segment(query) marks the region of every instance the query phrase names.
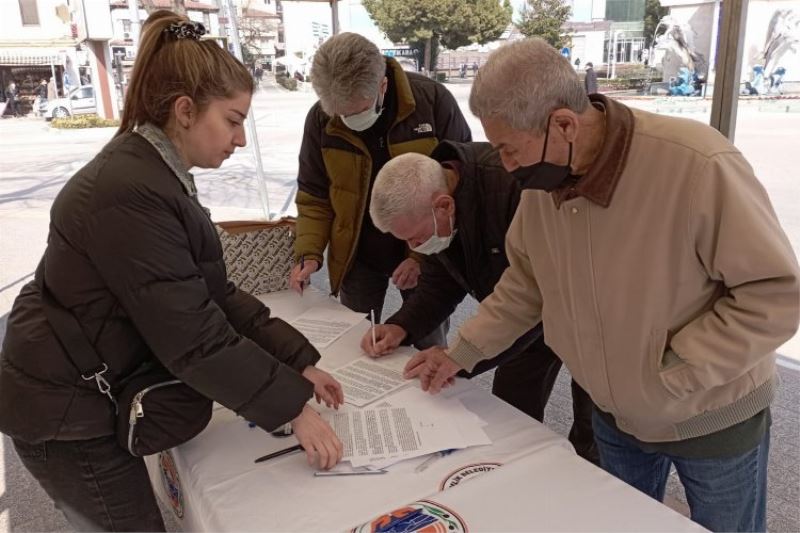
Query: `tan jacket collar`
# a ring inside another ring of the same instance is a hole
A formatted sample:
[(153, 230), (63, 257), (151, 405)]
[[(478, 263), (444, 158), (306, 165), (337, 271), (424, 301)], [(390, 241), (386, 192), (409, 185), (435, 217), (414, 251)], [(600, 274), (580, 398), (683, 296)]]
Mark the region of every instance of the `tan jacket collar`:
[(634, 127), (634, 119), (631, 110), (625, 105), (598, 94), (594, 94), (589, 97), (593, 105), (604, 109), (606, 119), (603, 145), (599, 154), (588, 172), (584, 175), (573, 185), (563, 187), (552, 192), (553, 200), (558, 208), (562, 203), (578, 196), (582, 196), (595, 203), (604, 207), (608, 207), (625, 166), (632, 139)]

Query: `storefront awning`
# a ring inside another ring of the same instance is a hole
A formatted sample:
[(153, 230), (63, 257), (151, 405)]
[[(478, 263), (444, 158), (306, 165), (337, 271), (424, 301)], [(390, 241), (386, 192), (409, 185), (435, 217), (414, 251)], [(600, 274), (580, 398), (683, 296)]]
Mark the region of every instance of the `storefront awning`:
[(0, 66), (38, 66), (63, 65), (65, 56), (54, 49), (38, 48), (0, 48)]

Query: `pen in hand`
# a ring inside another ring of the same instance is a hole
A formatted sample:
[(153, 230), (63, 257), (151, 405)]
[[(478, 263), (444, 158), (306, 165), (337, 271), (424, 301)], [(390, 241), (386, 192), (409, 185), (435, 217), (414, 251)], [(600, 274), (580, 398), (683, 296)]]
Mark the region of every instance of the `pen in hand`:
[(375, 322), (375, 318), (374, 309), (371, 309), (370, 312), (371, 325), (372, 343), (373, 352), (375, 351), (376, 341), (375, 326), (376, 326)]
[(291, 453), (296, 451), (300, 451), (304, 449), (301, 444), (299, 444), (274, 452), (273, 452), (258, 458), (253, 462), (259, 463)]
[[(304, 270), (304, 255), (300, 255), (300, 260), (301, 276)], [(305, 282), (305, 281), (301, 279), (300, 282), (300, 289), (301, 297), (303, 294)]]

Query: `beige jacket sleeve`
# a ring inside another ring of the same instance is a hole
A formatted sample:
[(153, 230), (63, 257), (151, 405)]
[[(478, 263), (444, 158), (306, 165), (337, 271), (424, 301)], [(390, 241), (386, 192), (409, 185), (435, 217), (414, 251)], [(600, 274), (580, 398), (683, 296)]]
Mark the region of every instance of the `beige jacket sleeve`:
[(531, 201), (525, 202), (524, 195), (506, 236), (506, 252), (510, 265), (495, 286), (493, 293), (483, 300), (479, 306), (477, 315), (465, 322), (460, 329), (452, 348), (448, 352), (449, 357), (461, 367), (471, 372), (480, 360), (493, 358), (512, 345), (514, 341), (541, 321), (542, 297), (537, 283), (534, 277), (525, 244), (525, 211), (531, 208)]
[(671, 386), (687, 390), (708, 389), (731, 382), (742, 376), (766, 358), (772, 357), (775, 350), (796, 332), (800, 318), (800, 289), (797, 260), (790, 244), (779, 223), (765, 190), (755, 177), (752, 169), (739, 152), (715, 154), (696, 176), (687, 230), (688, 243), (708, 276), (724, 285), (725, 290), (712, 308), (684, 326), (671, 339), (670, 347), (686, 365), (684, 370), (670, 375)]

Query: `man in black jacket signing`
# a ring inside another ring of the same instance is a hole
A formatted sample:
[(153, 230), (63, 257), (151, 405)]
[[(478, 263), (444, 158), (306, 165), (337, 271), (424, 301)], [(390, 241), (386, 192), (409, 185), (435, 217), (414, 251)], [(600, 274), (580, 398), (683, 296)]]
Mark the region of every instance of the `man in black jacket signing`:
[[(505, 235), (519, 203), (520, 191), (516, 180), (505, 171), (497, 154), (488, 143), (458, 143), (446, 141), (440, 144), (429, 157), (418, 154), (404, 154), (388, 162), (378, 174), (371, 197), (370, 214), (377, 228), (407, 242), (411, 249), (428, 257), (423, 261), (417, 290), (386, 323), (375, 327), (375, 344), (370, 330), (361, 341), (362, 348), (370, 355), (376, 357), (389, 353), (402, 344), (409, 344), (426, 335), (451, 313), (468, 293), (479, 301), (489, 295), (509, 264), (505, 252)], [(470, 377), (497, 366), (493, 388), (496, 395), (541, 422), (545, 407), (562, 362), (547, 346), (540, 324), (521, 337), (505, 352), (482, 367), (477, 367)], [(591, 399), (573, 380), (572, 384), (574, 421), (569, 438), (581, 456), (597, 464), (597, 454), (591, 426)]]

